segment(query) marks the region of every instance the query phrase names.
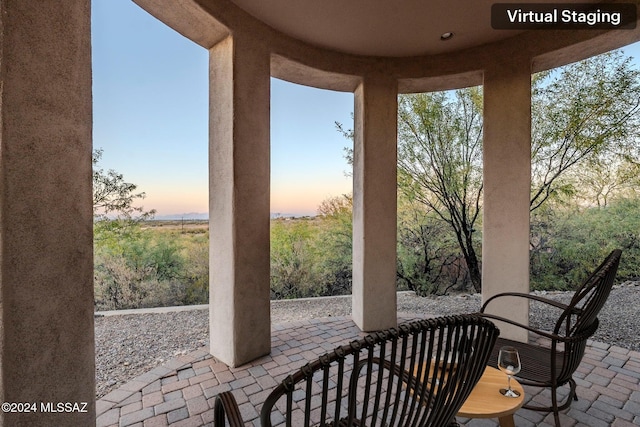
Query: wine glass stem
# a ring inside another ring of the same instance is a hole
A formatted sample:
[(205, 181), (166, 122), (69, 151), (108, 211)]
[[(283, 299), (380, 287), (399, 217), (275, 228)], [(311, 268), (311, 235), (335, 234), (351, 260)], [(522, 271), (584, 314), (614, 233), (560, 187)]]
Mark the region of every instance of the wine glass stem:
[(508, 389), (510, 393), (512, 391), (511, 386), (511, 375), (508, 375)]

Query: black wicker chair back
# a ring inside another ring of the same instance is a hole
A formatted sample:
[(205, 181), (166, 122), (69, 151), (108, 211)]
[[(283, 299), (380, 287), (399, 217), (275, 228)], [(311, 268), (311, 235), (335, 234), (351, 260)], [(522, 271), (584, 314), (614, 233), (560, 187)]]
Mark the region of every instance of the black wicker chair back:
[(599, 313), (609, 296), (617, 271), (621, 255), (621, 250), (614, 250), (608, 256), (591, 274), (583, 283), (580, 288), (576, 291), (563, 315), (559, 318), (554, 332), (561, 333), (563, 324), (565, 325), (566, 335), (579, 334), (588, 329), (597, 318)]
[[(484, 317), (499, 320), (526, 329), (538, 338), (546, 338), (547, 345), (540, 345), (536, 343), (522, 343), (504, 338), (499, 338), (489, 363), (495, 366), (499, 347), (509, 345), (519, 349), (523, 368), (517, 376), (523, 385), (551, 388), (552, 405), (541, 407), (530, 404), (523, 406), (528, 409), (553, 412), (556, 425), (561, 426), (558, 412), (570, 406), (572, 399), (577, 400), (575, 391), (576, 385), (573, 376), (584, 355), (588, 339), (595, 333), (598, 327), (598, 314), (607, 300), (614, 282), (621, 255), (621, 250), (614, 250), (589, 276), (574, 294), (569, 304), (564, 304), (535, 295), (514, 293), (504, 293), (496, 295), (486, 301), (481, 310)], [(540, 330), (485, 312), (488, 306), (503, 297), (517, 297), (524, 298), (553, 306), (561, 311), (552, 330)], [(566, 384), (570, 384), (570, 391), (564, 403), (558, 405), (557, 396), (557, 388)]]
[[(303, 367), (288, 377), (267, 397), (260, 414), (260, 424), (265, 427), (277, 425), (301, 427), (307, 426), (445, 426), (449, 424), (483, 373), (499, 332), (491, 322), (478, 316), (466, 315), (422, 320), (401, 325), (395, 328), (369, 335), (362, 339), (340, 347)], [(216, 401), (216, 426), (222, 426), (225, 418), (233, 418), (233, 405), (229, 404), (230, 392)]]

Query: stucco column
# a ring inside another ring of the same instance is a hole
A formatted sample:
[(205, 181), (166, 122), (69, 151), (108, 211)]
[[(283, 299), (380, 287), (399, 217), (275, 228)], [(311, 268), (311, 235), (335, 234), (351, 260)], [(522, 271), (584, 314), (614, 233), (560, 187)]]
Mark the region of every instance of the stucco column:
[[(0, 413), (0, 426), (95, 426), (95, 385), (92, 224), (92, 134), (90, 0), (66, 0), (50, 2), (0, 1), (0, 116), (0, 402), (34, 402), (36, 411), (29, 413)], [(53, 413), (45, 411), (51, 402), (77, 403), (83, 412)]]
[[(513, 60), (508, 65), (485, 71), (484, 79), (484, 143), (483, 147), (484, 179), (482, 270), (483, 301), (499, 292), (529, 292), (529, 213), (531, 160), (531, 82), (529, 62)], [(490, 312), (528, 325), (528, 303), (521, 300), (508, 300), (490, 306)], [(528, 338), (526, 332), (501, 324), (501, 336), (524, 341)]]
[(397, 150), (397, 81), (382, 77), (364, 79), (355, 91), (353, 189), (353, 267), (352, 316), (355, 323), (364, 331), (372, 331), (391, 327), (397, 325), (396, 302), (396, 233), (397, 225), (396, 172)]
[(270, 241), (269, 224), (270, 198), (270, 58), (268, 52), (259, 48), (251, 39), (236, 36), (227, 38), (211, 49), (210, 55), (210, 318), (211, 354), (230, 366), (238, 366), (270, 352), (270, 264), (269, 259)]

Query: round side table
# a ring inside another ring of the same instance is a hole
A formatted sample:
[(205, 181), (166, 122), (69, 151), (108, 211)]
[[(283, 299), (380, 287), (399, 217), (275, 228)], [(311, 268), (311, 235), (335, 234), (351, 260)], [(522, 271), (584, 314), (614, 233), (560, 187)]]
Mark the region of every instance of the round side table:
[(511, 398), (503, 396), (499, 390), (507, 387), (507, 376), (502, 372), (492, 367), (487, 367), (482, 376), (459, 411), (457, 416), (469, 418), (498, 418), (501, 427), (515, 427), (513, 415), (524, 403), (524, 391), (521, 385), (513, 377), (511, 380), (511, 387), (521, 393), (518, 398)]

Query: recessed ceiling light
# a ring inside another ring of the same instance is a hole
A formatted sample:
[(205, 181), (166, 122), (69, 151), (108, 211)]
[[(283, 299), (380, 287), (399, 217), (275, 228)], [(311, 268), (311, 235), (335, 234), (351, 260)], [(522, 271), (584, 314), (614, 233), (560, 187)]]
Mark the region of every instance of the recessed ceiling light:
[(440, 38), (442, 41), (449, 40), (454, 36), (454, 33), (452, 32), (446, 32), (441, 35)]

